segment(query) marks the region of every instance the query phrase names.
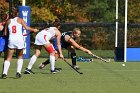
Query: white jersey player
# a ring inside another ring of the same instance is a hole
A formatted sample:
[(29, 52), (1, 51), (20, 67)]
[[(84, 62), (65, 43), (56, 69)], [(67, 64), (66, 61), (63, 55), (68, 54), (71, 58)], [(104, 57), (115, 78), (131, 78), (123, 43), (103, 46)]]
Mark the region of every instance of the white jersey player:
[(49, 27), (51, 28), (47, 28), (43, 30), (36, 35), (35, 44), (38, 45), (44, 45), (50, 43), (49, 40), (53, 39), (54, 37), (55, 39), (56, 34), (55, 36), (56, 31), (54, 31), (58, 29), (55, 27)]
[(9, 25), (8, 26), (9, 32), (9, 36), (8, 47), (11, 48), (21, 49), (25, 48), (24, 45), (24, 39), (22, 38), (24, 38), (22, 34), (22, 24), (18, 23), (17, 21), (18, 17), (16, 17), (12, 19), (9, 20), (11, 21)]
[(34, 63), (36, 62), (37, 58), (40, 54), (42, 46), (44, 46), (44, 47), (49, 54), (51, 56), (49, 56), (51, 68), (50, 67), (51, 73), (55, 73), (57, 72), (55, 68), (55, 55), (54, 57), (55, 53), (55, 50), (53, 46), (50, 42), (50, 40), (56, 37), (58, 41), (57, 40), (58, 52), (60, 53), (60, 57), (63, 58), (63, 54), (62, 53), (60, 41), (61, 35), (60, 31), (55, 27), (51, 27), (47, 28), (43, 30), (36, 35), (35, 41), (34, 45), (35, 43), (35, 53), (31, 58), (27, 68), (26, 67), (25, 74), (30, 74), (35, 72), (31, 72), (33, 71), (31, 70)]
[(5, 61), (4, 60), (4, 65), (2, 74), (2, 78), (5, 79), (6, 79), (7, 74), (10, 66), (10, 62), (11, 60), (15, 49), (17, 50), (17, 54), (18, 58), (17, 63), (17, 68), (16, 77), (19, 78), (21, 77), (21, 71), (23, 63), (23, 56), (24, 42), (22, 32), (22, 27), (23, 27), (27, 30), (34, 32), (35, 32), (39, 31), (36, 29), (30, 28), (32, 27), (27, 26), (23, 19), (22, 19), (18, 17), (17, 16), (18, 12), (15, 10), (13, 10), (12, 13), (13, 18), (8, 20), (6, 23), (5, 31), (5, 35), (8, 35), (7, 33), (9, 33), (9, 38), (8, 47), (8, 54)]

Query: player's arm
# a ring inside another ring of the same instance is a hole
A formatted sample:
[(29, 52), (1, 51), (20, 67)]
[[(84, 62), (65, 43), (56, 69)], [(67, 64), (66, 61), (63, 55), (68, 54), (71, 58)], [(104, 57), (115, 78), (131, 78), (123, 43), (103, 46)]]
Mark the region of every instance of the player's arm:
[(0, 24), (0, 31), (4, 30), (3, 29), (3, 25)]
[(30, 28), (32, 27), (27, 26), (24, 20), (22, 19), (18, 19), (21, 20), (21, 23), (23, 27), (27, 30), (31, 31), (32, 32), (38, 32), (38, 29)]
[(63, 58), (64, 58), (62, 52), (60, 40), (61, 38), (61, 34), (59, 30), (58, 29), (54, 29), (56, 30), (56, 32), (57, 44), (58, 50), (60, 54), (60, 57)]
[(2, 21), (0, 24), (0, 30), (1, 32), (4, 28), (3, 24), (2, 26)]
[(91, 51), (81, 46), (77, 43), (76, 43), (74, 39), (73, 39), (68, 35), (66, 35), (65, 38), (66, 42), (69, 42), (72, 46), (81, 50), (91, 55), (93, 53)]

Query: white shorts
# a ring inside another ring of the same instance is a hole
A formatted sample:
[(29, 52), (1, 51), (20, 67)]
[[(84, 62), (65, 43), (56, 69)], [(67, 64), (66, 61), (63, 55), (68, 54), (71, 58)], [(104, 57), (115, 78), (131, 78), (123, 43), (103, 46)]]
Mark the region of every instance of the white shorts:
[(35, 43), (33, 44), (38, 45), (45, 45), (50, 43), (50, 41), (42, 35), (42, 36), (39, 34), (37, 34), (35, 39)]
[(12, 48), (17, 49), (24, 49), (25, 48), (25, 44), (24, 40), (20, 39), (21, 40), (18, 40), (14, 39), (16, 40), (13, 39), (11, 40), (9, 40), (8, 45), (8, 47), (14, 49)]

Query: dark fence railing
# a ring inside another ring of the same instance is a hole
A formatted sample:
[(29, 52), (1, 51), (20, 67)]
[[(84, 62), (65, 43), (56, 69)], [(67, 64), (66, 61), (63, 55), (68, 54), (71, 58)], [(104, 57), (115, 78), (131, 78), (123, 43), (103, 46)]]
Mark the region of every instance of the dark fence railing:
[[(90, 23), (92, 22), (75, 23), (71, 22), (66, 22), (68, 23), (61, 23), (61, 26), (60, 31), (62, 32), (69, 31), (76, 27), (80, 28), (82, 33), (81, 35), (81, 39), (80, 43), (84, 46), (90, 49), (114, 49), (115, 41), (115, 22), (113, 23), (102, 23), (96, 22)], [(138, 23), (128, 23), (128, 47), (140, 47), (140, 29), (140, 24)], [(119, 23), (118, 26), (119, 27), (118, 32), (118, 45), (119, 47), (123, 47), (124, 45), (124, 23)], [(43, 22), (45, 23), (31, 23), (31, 26), (35, 27), (44, 28), (48, 26), (48, 25), (52, 25), (50, 22), (50, 24)]]
[[(93, 22), (94, 23), (90, 22), (81, 22), (83, 23), (79, 22), (81, 23), (76, 22), (78, 23), (74, 22), (69, 22), (65, 23), (61, 23), (61, 26), (67, 26), (65, 25), (73, 26), (77, 26), (81, 27), (79, 26), (90, 27), (94, 27), (92, 26), (97, 27), (107, 27), (114, 26), (115, 28), (115, 23), (107, 23)], [(42, 23), (31, 23), (31, 26), (36, 27), (44, 27), (48, 25), (50, 23), (44, 23), (46, 22)], [(135, 28), (140, 28), (140, 23), (128, 23), (128, 27)], [(119, 27), (124, 27), (125, 24), (123, 23), (118, 23)], [(50, 24), (52, 24), (51, 22)]]

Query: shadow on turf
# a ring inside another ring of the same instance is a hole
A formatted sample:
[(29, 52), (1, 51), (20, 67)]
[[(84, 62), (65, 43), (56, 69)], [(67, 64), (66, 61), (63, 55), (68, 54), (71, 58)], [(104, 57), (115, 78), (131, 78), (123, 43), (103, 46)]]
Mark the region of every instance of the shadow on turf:
[[(0, 79), (2, 79), (5, 80), (11, 78), (11, 79), (20, 79), (20, 78), (16, 78), (16, 77), (6, 77), (6, 79), (4, 79), (1, 77)], [(22, 77), (21, 78), (22, 78)]]
[(22, 72), (23, 74), (21, 75), (29, 75), (40, 74), (51, 74), (51, 71), (50, 73), (46, 72), (34, 72), (34, 74), (24, 74), (24, 72)]

